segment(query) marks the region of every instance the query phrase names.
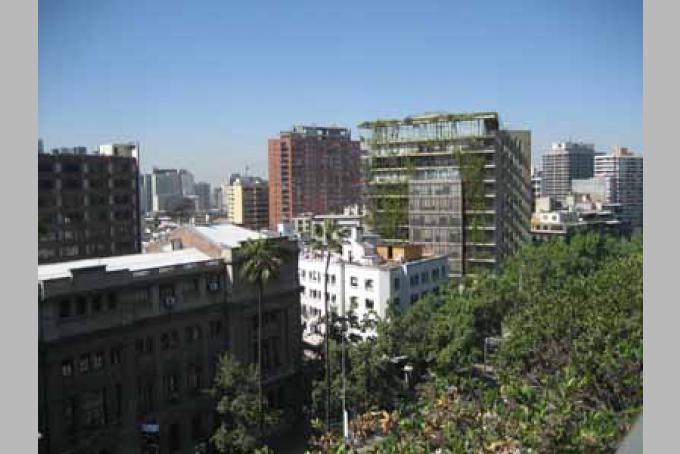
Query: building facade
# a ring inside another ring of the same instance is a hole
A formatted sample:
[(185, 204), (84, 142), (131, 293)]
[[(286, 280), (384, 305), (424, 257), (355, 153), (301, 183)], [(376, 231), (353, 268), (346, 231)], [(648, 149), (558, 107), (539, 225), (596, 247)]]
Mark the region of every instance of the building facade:
[(593, 176), (595, 153), (594, 145), (581, 143), (568, 142), (552, 143), (552, 148), (542, 155), (542, 196), (551, 197), (561, 204), (571, 192), (572, 179), (587, 179)]
[(154, 168), (152, 174), (152, 210), (155, 212), (166, 211), (177, 205), (182, 199), (182, 185), (179, 172), (175, 169), (162, 169)]
[(533, 167), (531, 176), (532, 188), (532, 207), (536, 200), (542, 197), (542, 171)]
[(637, 155), (626, 148), (616, 147), (612, 152), (606, 155), (596, 156), (594, 162), (594, 177), (604, 180), (606, 185), (607, 202), (621, 205), (621, 218), (631, 223), (631, 227), (641, 229), (643, 225), (643, 159), (641, 155)]
[(211, 185), (206, 182), (197, 182), (194, 186), (195, 195), (198, 197), (198, 210), (203, 211), (207, 211), (211, 209)]
[(110, 153), (88, 154), (84, 146), (50, 153), (38, 155), (38, 198), (39, 234), (38, 263), (46, 263), (141, 252), (139, 200), (139, 149), (136, 145), (114, 154)]
[[(204, 452), (213, 428), (215, 403), (205, 391), (211, 387), (219, 356), (227, 350), (243, 362), (255, 362), (257, 355), (257, 307), (252, 286), (239, 280), (238, 275), (242, 262), (239, 252), (239, 241), (244, 237), (227, 234), (229, 247), (212, 243), (195, 232), (185, 230), (173, 243), (178, 250), (39, 266), (40, 316), (39, 363), (39, 430), (42, 436), (41, 452), (67, 452), (122, 453), (167, 452), (187, 453)], [(299, 412), (299, 397), (295, 391), (300, 358), (300, 313), (297, 278), (297, 253), (293, 243), (293, 253), (287, 261), (279, 279), (266, 288), (263, 304), (263, 365), (266, 395), (271, 405), (284, 411), (285, 421), (294, 421)], [(196, 242), (208, 253), (188, 246)]]
[[(448, 284), (447, 256), (423, 256), (422, 247), (411, 245), (385, 245), (374, 235), (363, 235), (360, 228), (353, 228), (352, 235), (343, 247), (342, 254), (331, 257), (328, 273), (329, 308), (337, 314), (342, 314), (352, 309), (359, 318), (370, 317), (385, 318), (389, 304), (394, 304), (404, 309), (429, 294), (436, 294)], [(318, 323), (325, 313), (324, 287), (325, 257), (307, 250), (301, 252), (299, 262), (299, 274), (302, 291), (300, 298), (302, 320), (305, 326), (305, 338), (313, 343), (324, 330)], [(371, 335), (376, 333), (370, 331), (364, 334)]]
[(269, 227), (269, 187), (267, 181), (258, 177), (246, 176), (242, 176), (235, 174), (230, 177), (229, 183), (223, 186), (223, 194), (225, 194), (226, 202), (227, 220), (233, 224), (257, 230)]
[(295, 217), (302, 213), (310, 212), (317, 214), (339, 213), (346, 206), (358, 203), (360, 199), (360, 147), (358, 142), (351, 139), (351, 132), (348, 128), (304, 126), (294, 126), (291, 130), (281, 132), (278, 138), (270, 139), (268, 143), (269, 215), (270, 228), (276, 231), (278, 224), (289, 223)]
[(367, 223), (383, 238), (423, 245), (433, 253), (449, 255), (449, 271), (452, 277), (474, 274), (496, 267), (505, 257), (514, 253), (529, 240), (529, 223), (531, 215), (531, 182), (530, 178), (531, 144), (529, 131), (500, 130), (498, 114), (494, 112), (464, 114), (435, 113), (409, 117), (402, 119), (370, 121), (360, 124), (364, 178), (364, 202), (368, 211)]
[(181, 192), (183, 196), (188, 196), (195, 195), (195, 182), (194, 175), (189, 171), (185, 169), (179, 169), (179, 176)]
[(361, 227), (365, 213), (363, 207), (359, 205), (353, 205), (344, 208), (341, 214), (334, 214), (318, 215), (311, 213), (303, 213), (293, 218), (291, 224), (292, 233), (302, 240), (307, 242), (312, 236), (316, 228), (323, 228), (325, 220), (329, 220), (342, 229), (349, 231), (353, 228)]

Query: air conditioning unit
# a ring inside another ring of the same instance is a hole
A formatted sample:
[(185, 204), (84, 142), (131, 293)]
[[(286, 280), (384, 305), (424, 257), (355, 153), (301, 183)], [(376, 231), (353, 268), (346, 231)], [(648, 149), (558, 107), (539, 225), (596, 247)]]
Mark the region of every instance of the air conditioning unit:
[(163, 303), (166, 308), (170, 308), (174, 306), (176, 302), (175, 296), (174, 296), (170, 295), (172, 296), (167, 296), (163, 299)]

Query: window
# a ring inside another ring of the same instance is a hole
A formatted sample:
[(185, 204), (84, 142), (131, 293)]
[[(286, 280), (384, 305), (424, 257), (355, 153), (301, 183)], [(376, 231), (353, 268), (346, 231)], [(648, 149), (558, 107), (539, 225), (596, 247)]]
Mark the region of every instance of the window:
[(82, 355), (79, 360), (79, 372), (82, 373), (87, 373), (89, 370), (89, 355)]
[(72, 360), (68, 359), (69, 360), (64, 360), (62, 363), (61, 370), (62, 376), (67, 377), (68, 377), (72, 376), (73, 372), (73, 364)]
[(372, 290), (374, 286), (374, 282), (373, 279), (366, 279), (365, 282), (365, 289), (368, 290)]
[(112, 292), (108, 294), (108, 310), (111, 311), (115, 310), (117, 305), (117, 295)]
[(418, 301), (418, 295), (416, 294), (412, 294), (410, 298), (411, 305)]
[(366, 299), (365, 302), (365, 306), (367, 310), (373, 310), (374, 308), (374, 301), (371, 299)]
[(81, 400), (82, 421), (84, 426), (89, 428), (96, 427), (102, 427), (105, 423), (104, 400), (104, 391), (99, 389), (98, 391), (82, 393)]
[(92, 311), (93, 313), (97, 313), (101, 312), (102, 306), (102, 300), (101, 295), (97, 294), (92, 296)]
[(358, 287), (358, 278), (356, 277), (351, 277), (350, 279), (350, 283), (351, 287), (356, 288)]
[(120, 364), (121, 360), (121, 347), (115, 347), (110, 350), (110, 362), (113, 366), (114, 365)]
[(170, 334), (170, 348), (175, 348), (178, 346), (179, 342), (179, 336), (177, 330), (173, 330)]
[(220, 284), (219, 277), (217, 276), (212, 276), (207, 279), (207, 289), (212, 292), (218, 291), (220, 288)]
[(145, 345), (145, 349), (144, 349), (146, 353), (153, 353), (154, 347), (154, 341), (153, 337), (150, 336), (146, 338)]
[(304, 279), (306, 275), (306, 271), (305, 270), (301, 270), (301, 278), (303, 278)]
[(161, 349), (163, 350), (167, 350), (169, 347), (169, 337), (168, 333), (162, 333), (161, 336)]
[(399, 297), (395, 297), (393, 300), (393, 304), (396, 306), (399, 306), (400, 304), (400, 299)]
[(179, 388), (178, 378), (177, 374), (171, 373), (164, 377), (164, 386), (165, 396), (168, 401), (173, 402), (178, 398)]
[(135, 342), (135, 351), (138, 355), (143, 353), (144, 349), (144, 339), (142, 338), (137, 338)]
[(140, 414), (143, 414), (154, 410), (154, 387), (152, 379), (138, 378), (137, 392), (138, 410)]
[(210, 332), (210, 337), (213, 338), (217, 337), (220, 334), (221, 330), (221, 321), (217, 320), (215, 321), (211, 321), (209, 326)]
[(423, 272), (421, 275), (421, 282), (424, 284), (430, 281), (430, 276), (428, 272)]
[(102, 369), (104, 361), (104, 356), (103, 352), (98, 352), (93, 355), (93, 357), (92, 366), (94, 370)]
[(59, 306), (59, 314), (60, 318), (70, 317), (70, 309), (71, 301), (67, 299), (65, 300), (60, 301)]
[(65, 400), (64, 405), (64, 424), (69, 435), (75, 433), (76, 428), (76, 424), (75, 417), (77, 409), (77, 399), (74, 395)]
[(195, 365), (189, 365), (187, 375), (187, 384), (188, 390), (194, 393), (199, 391), (201, 384), (201, 371), (199, 367)]
[(446, 277), (446, 268), (443, 264), (440, 268), (442, 279)]
[(416, 273), (415, 275), (411, 276), (410, 280), (411, 286), (415, 286), (419, 285), (419, 277)]
[(358, 300), (356, 296), (352, 296), (351, 298), (350, 296), (350, 307), (356, 307), (358, 304)]
[(332, 285), (335, 285), (336, 283), (336, 277), (334, 274), (330, 276), (330, 280)]
[(394, 278), (394, 290), (399, 290), (400, 288), (401, 280), (398, 278)]
[(439, 269), (436, 269), (432, 270), (432, 280), (435, 281), (439, 280)]
[(201, 416), (198, 414), (192, 418), (191, 423), (191, 427), (192, 441), (196, 442), (201, 440), (203, 436), (203, 431), (201, 419)]

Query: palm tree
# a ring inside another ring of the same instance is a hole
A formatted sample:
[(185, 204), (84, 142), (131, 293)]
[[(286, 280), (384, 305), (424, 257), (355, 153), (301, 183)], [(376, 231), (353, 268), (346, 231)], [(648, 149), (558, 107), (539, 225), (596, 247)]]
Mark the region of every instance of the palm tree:
[(330, 351), (329, 347), (330, 327), (329, 294), (328, 296), (328, 272), (332, 253), (338, 253), (342, 251), (343, 238), (345, 235), (345, 230), (339, 227), (335, 221), (329, 219), (325, 219), (322, 225), (316, 224), (314, 230), (311, 245), (312, 250), (322, 253), (325, 257), (324, 289), (325, 339), (326, 387), (326, 431), (330, 432), (330, 412), (331, 392)]
[(269, 282), (278, 277), (283, 261), (284, 252), (280, 245), (271, 239), (255, 239), (246, 241), (242, 244), (240, 253), (242, 257), (243, 263), (240, 269), (240, 276), (248, 282), (255, 285), (257, 289), (258, 336), (257, 347), (258, 351), (257, 360), (258, 387), (259, 431), (258, 437), (262, 437), (264, 416), (263, 409), (263, 385), (262, 362), (262, 302), (264, 287)]

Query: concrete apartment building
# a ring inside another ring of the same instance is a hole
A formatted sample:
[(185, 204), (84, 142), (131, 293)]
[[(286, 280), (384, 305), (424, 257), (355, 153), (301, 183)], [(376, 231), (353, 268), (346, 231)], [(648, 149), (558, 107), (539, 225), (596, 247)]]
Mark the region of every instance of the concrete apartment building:
[(590, 144), (570, 142), (553, 143), (551, 149), (542, 155), (542, 183), (541, 190), (542, 196), (550, 197), (562, 204), (571, 191), (572, 180), (592, 178), (593, 174), (595, 155), (594, 145)]
[(358, 203), (360, 199), (360, 147), (358, 142), (351, 139), (351, 131), (347, 128), (334, 127), (294, 126), (290, 130), (281, 132), (279, 137), (268, 140), (269, 217), (269, 225), (272, 230), (276, 230), (279, 224), (288, 223), (295, 217), (302, 213), (327, 214), (340, 212), (346, 206)]
[(259, 177), (247, 176), (242, 176), (238, 174), (232, 174), (229, 180), (229, 183), (225, 183), (222, 190), (225, 199), (228, 222), (247, 228), (258, 230), (269, 227), (269, 187), (267, 181)]
[(621, 205), (621, 217), (630, 223), (633, 228), (641, 229), (643, 225), (643, 158), (624, 147), (615, 147), (609, 154), (596, 156), (594, 162), (594, 177), (605, 180), (607, 186), (606, 191), (608, 203), (614, 203)]
[(368, 211), (367, 223), (385, 239), (422, 245), (432, 254), (449, 256), (448, 272), (455, 278), (494, 268), (506, 257), (514, 253), (529, 240), (529, 222), (531, 215), (531, 140), (529, 131), (511, 131), (501, 129), (497, 112), (492, 112), (454, 114), (438, 113), (413, 116), (402, 119), (375, 120), (360, 124), (364, 180), (364, 202)]
[(38, 263), (47, 263), (141, 252), (139, 201), (139, 144), (114, 144), (99, 147), (98, 152), (88, 153), (85, 147), (54, 149), (51, 154), (43, 153), (38, 155), (38, 186), (39, 232)]
[[(39, 430), (42, 435), (40, 452), (140, 453), (145, 452), (192, 453), (205, 449), (213, 426), (214, 404), (204, 391), (211, 386), (218, 356), (228, 350), (240, 360), (254, 362), (257, 354), (257, 307), (254, 288), (238, 278), (241, 262), (239, 242), (259, 234), (229, 226), (206, 235), (195, 230), (181, 232), (173, 243), (177, 251), (121, 256), (39, 266)], [(294, 390), (300, 362), (300, 316), (296, 245), (281, 240), (292, 251), (279, 279), (265, 289), (263, 347), (265, 391), (270, 402), (285, 411), (285, 421), (293, 421), (298, 414), (299, 399)], [(155, 451), (147, 451), (149, 443), (158, 445)], [(193, 243), (200, 245), (204, 252), (188, 246)]]
[(630, 232), (628, 224), (619, 220), (614, 212), (607, 210), (595, 210), (560, 210), (534, 213), (531, 222), (531, 234), (534, 242), (546, 241), (558, 238), (567, 239), (578, 233), (592, 232), (617, 236), (628, 235)]
[[(448, 284), (447, 256), (426, 256), (422, 254), (422, 247), (411, 245), (384, 245), (376, 235), (363, 234), (361, 228), (353, 228), (351, 236), (343, 246), (342, 254), (331, 257), (328, 275), (329, 308), (339, 315), (353, 307), (359, 318), (377, 316), (384, 319), (389, 304), (395, 304), (405, 309), (427, 294), (436, 293)], [(306, 339), (313, 342), (318, 333), (323, 333), (323, 327), (317, 325), (320, 318), (325, 314), (324, 287), (325, 257), (308, 250), (300, 252), (299, 271), (300, 282), (303, 288), (300, 299)], [(373, 331), (365, 335), (375, 335)]]

